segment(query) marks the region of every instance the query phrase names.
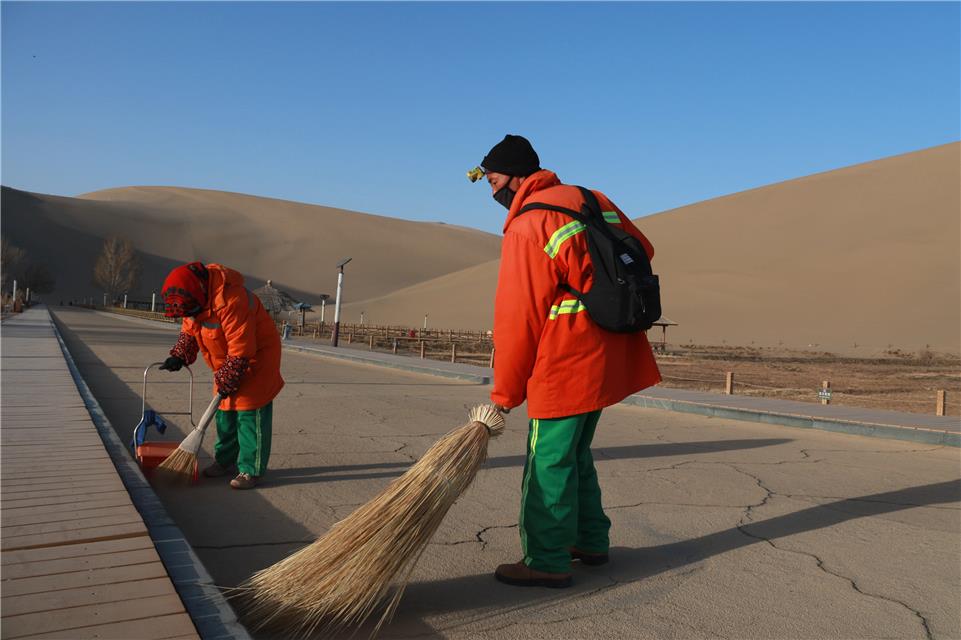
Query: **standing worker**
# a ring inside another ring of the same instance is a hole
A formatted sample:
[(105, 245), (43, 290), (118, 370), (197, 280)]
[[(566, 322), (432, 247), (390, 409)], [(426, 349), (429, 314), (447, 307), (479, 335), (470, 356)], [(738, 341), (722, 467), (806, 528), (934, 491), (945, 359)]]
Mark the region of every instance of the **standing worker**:
[(236, 468), (239, 474), (229, 482), (233, 489), (249, 489), (255, 486), (266, 471), (270, 452), (272, 417), (272, 401), (284, 385), (280, 372), (281, 346), (276, 327), (258, 298), (244, 286), (244, 277), (238, 272), (218, 264), (195, 262), (172, 269), (163, 284), (162, 293), (166, 317), (182, 318), (181, 331), (178, 340), (161, 368), (172, 371), (195, 362), (198, 350), (214, 373), (215, 384), (222, 401), (216, 414), (217, 438), (214, 448), (215, 461), (202, 472), (207, 477), (221, 477)]
[(594, 270), (583, 224), (558, 211), (528, 205), (539, 203), (579, 211), (593, 192), (605, 220), (634, 237), (649, 257), (653, 256), (652, 244), (604, 194), (562, 184), (555, 173), (540, 168), (539, 158), (527, 138), (509, 134), (485, 156), (480, 167), (467, 174), (474, 181), (485, 175), (495, 200), (507, 209), (495, 306), (494, 332), (495, 348), (493, 401), (504, 413), (526, 401), (530, 420), (519, 523), (523, 560), (498, 566), (494, 575), (499, 581), (516, 586), (570, 587), (572, 581), (571, 560), (594, 566), (608, 563), (610, 521), (602, 508), (601, 493), (590, 447), (602, 409), (660, 381), (660, 375), (645, 332), (617, 333), (600, 328), (571, 290), (588, 293), (594, 282)]

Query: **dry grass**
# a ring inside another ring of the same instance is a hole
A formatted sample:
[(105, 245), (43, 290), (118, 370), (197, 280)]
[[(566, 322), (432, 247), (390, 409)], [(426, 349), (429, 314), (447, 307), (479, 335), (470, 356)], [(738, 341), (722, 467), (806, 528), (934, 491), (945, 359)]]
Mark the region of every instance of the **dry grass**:
[(947, 391), (946, 415), (961, 416), (961, 358), (956, 354), (938, 354), (925, 349), (915, 353), (889, 350), (858, 357), (844, 357), (832, 353), (756, 347), (714, 347), (694, 345), (669, 345), (668, 353), (658, 354), (658, 364), (665, 379), (660, 386), (723, 393), (725, 372), (734, 372), (735, 394), (815, 402), (823, 380), (830, 381), (833, 393), (832, 404), (934, 415), (938, 389)]
[[(449, 433), (431, 447), (416, 464), (373, 499), (336, 524), (323, 537), (285, 559), (255, 574), (230, 595), (241, 600), (244, 624), (256, 629), (268, 627), (279, 629), (284, 637), (308, 635), (319, 629), (331, 631), (359, 625), (383, 605), (383, 611), (374, 633), (391, 618), (397, 607), (417, 561), (449, 509), (471, 483), (486, 457), (489, 438), (503, 430), (504, 420), (492, 406), (481, 406), (471, 411), (468, 424)], [(394, 593), (384, 602), (392, 588)]]

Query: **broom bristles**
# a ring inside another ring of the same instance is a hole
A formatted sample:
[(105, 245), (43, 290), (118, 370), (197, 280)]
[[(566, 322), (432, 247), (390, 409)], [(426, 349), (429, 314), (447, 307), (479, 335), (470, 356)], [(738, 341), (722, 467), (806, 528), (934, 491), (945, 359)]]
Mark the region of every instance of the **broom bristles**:
[(469, 424), (452, 431), (440, 439), (413, 466), (378, 495), (336, 524), (321, 538), (283, 560), (255, 574), (230, 595), (245, 600), (245, 622), (258, 629), (267, 626), (282, 628), (290, 635), (308, 635), (318, 628), (335, 629), (361, 624), (380, 606), (391, 587), (395, 587), (374, 630), (374, 635), (395, 612), (417, 561), (449, 509), (473, 480), (477, 471), (486, 458), (488, 441), (503, 430), (504, 418), (490, 405), (471, 410)]
[(174, 452), (169, 455), (161, 464), (156, 467), (155, 471), (161, 478), (172, 481), (189, 481), (193, 476), (197, 463), (197, 458), (195, 454), (178, 447)]

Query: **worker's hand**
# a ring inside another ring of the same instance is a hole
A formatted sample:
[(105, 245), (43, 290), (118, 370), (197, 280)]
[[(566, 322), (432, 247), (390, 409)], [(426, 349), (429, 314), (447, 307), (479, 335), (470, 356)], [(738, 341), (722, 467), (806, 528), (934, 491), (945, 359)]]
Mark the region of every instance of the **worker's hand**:
[(219, 396), (221, 400), (226, 399), (230, 394), (227, 392), (223, 390), (218, 388), (218, 396)]
[(510, 413), (510, 409), (502, 406), (500, 405), (495, 404), (494, 406), (496, 410), (505, 415)]
[(159, 368), (162, 370), (166, 370), (174, 372), (178, 371), (184, 366), (185, 362), (184, 360), (176, 356), (172, 356), (167, 358), (164, 362)]

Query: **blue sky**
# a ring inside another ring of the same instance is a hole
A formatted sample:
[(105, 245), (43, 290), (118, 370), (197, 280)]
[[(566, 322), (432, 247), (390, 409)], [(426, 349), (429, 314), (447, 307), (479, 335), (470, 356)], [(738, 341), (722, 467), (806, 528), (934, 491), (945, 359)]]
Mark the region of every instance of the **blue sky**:
[(959, 3), (439, 3), (32, 3), (2, 2), (2, 183), (21, 189), (65, 196), (128, 185), (173, 185), (237, 191), (418, 220), (438, 220), (499, 232), (504, 214), (483, 185), (471, 185), (464, 176), (506, 132), (528, 136), (545, 166), (558, 172), (562, 180), (602, 189), (631, 216), (645, 215), (773, 182), (959, 140), (961, 39)]

